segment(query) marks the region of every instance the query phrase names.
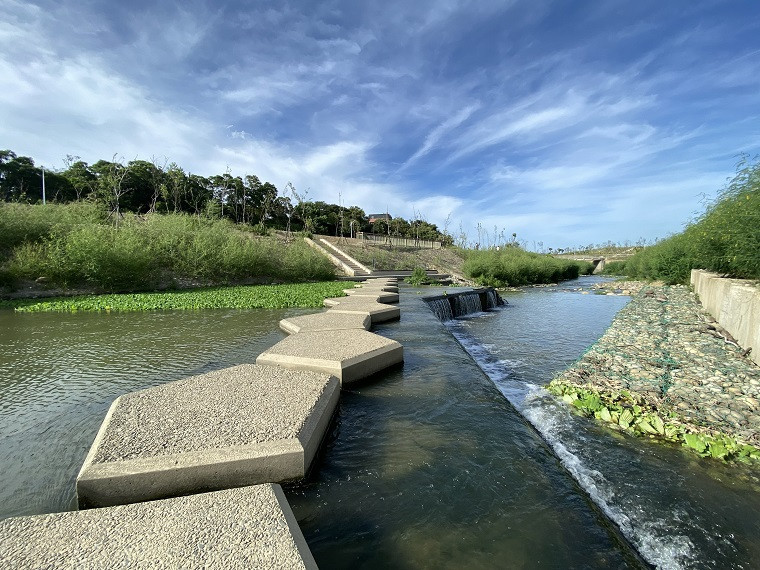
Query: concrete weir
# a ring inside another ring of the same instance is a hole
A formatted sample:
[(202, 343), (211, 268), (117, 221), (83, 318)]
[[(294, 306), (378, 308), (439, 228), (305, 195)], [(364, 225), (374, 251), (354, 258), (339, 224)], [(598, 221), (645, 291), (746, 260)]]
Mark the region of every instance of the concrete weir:
[(0, 565), (5, 568), (24, 569), (47, 568), (51, 569), (136, 567), (165, 568), (276, 568), (313, 569), (317, 566), (279, 485), (265, 484), (114, 507), (7, 519), (0, 522)]
[(101, 507), (260, 483), (296, 480), (304, 477), (316, 453), (338, 402), (339, 382), (327, 374), (304, 370), (294, 370), (246, 364), (174, 382), (120, 396), (112, 405), (77, 478), (76, 489), (80, 508)]

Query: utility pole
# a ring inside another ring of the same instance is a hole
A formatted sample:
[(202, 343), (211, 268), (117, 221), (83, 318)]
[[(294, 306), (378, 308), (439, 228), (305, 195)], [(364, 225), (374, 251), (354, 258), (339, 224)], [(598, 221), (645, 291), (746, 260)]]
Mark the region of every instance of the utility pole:
[(45, 178), (45, 171), (43, 166), (42, 169), (42, 197), (43, 205), (47, 204), (46, 203), (46, 199)]

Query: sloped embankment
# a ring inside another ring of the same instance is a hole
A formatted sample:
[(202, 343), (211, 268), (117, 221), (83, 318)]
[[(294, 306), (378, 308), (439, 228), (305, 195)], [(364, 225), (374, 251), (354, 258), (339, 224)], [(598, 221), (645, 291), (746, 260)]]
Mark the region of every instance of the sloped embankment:
[(658, 437), (686, 445), (701, 454), (723, 459), (760, 459), (760, 368), (748, 359), (741, 348), (725, 336), (686, 286), (648, 286), (643, 288), (618, 315), (602, 338), (574, 365), (558, 376), (548, 389), (588, 416), (596, 417), (630, 433)]

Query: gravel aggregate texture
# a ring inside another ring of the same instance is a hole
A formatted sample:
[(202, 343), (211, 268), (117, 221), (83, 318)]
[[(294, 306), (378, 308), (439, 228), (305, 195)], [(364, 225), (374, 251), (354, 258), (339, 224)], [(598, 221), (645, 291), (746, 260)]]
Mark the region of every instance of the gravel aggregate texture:
[(251, 444), (277, 440), (297, 438), (307, 419), (330, 382), (330, 375), (315, 372), (289, 370), (245, 364), (173, 382), (121, 396), (92, 460), (94, 464)]
[(609, 329), (577, 363), (558, 376), (556, 380), (581, 387), (587, 386), (604, 391), (627, 390), (642, 397), (651, 408), (675, 415), (678, 421), (694, 432), (727, 435), (756, 446), (760, 445), (760, 369), (702, 307), (696, 297), (687, 286), (669, 286), (628, 283), (625, 290), (636, 292), (630, 303), (617, 315)]
[(361, 330), (368, 330), (371, 325), (371, 319), (369, 314), (347, 313), (336, 313), (325, 312), (313, 314), (287, 318), (280, 321), (280, 327), (290, 334), (304, 332), (348, 330), (358, 329)]
[(0, 520), (0, 567), (19, 569), (55, 569), (150, 568), (154, 569), (205, 568), (211, 569), (270, 568), (304, 569), (317, 567), (279, 485), (266, 484), (114, 507)]
[(271, 354), (336, 361), (343, 361), (361, 356), (382, 349), (401, 346), (398, 342), (367, 331), (356, 330), (346, 334), (327, 335), (320, 332), (305, 332), (287, 337), (262, 353), (262, 355)]

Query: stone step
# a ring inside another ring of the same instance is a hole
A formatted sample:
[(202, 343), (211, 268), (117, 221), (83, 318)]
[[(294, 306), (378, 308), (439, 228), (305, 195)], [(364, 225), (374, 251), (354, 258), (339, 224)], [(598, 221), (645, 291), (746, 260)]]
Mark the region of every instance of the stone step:
[(367, 331), (355, 330), (331, 334), (320, 332), (303, 332), (287, 337), (258, 356), (257, 364), (323, 372), (336, 377), (343, 383), (353, 382), (367, 377), (393, 365), (403, 362), (403, 346), (397, 342)]
[(339, 398), (339, 381), (328, 374), (245, 364), (122, 395), (113, 402), (77, 478), (76, 489), (80, 508), (108, 506), (261, 483), (297, 480), (305, 476), (327, 428)]
[(112, 507), (34, 516), (10, 518), (0, 521), (0, 566), (4, 568), (24, 569), (121, 568), (297, 568), (316, 569), (317, 565), (279, 485), (266, 484)]

